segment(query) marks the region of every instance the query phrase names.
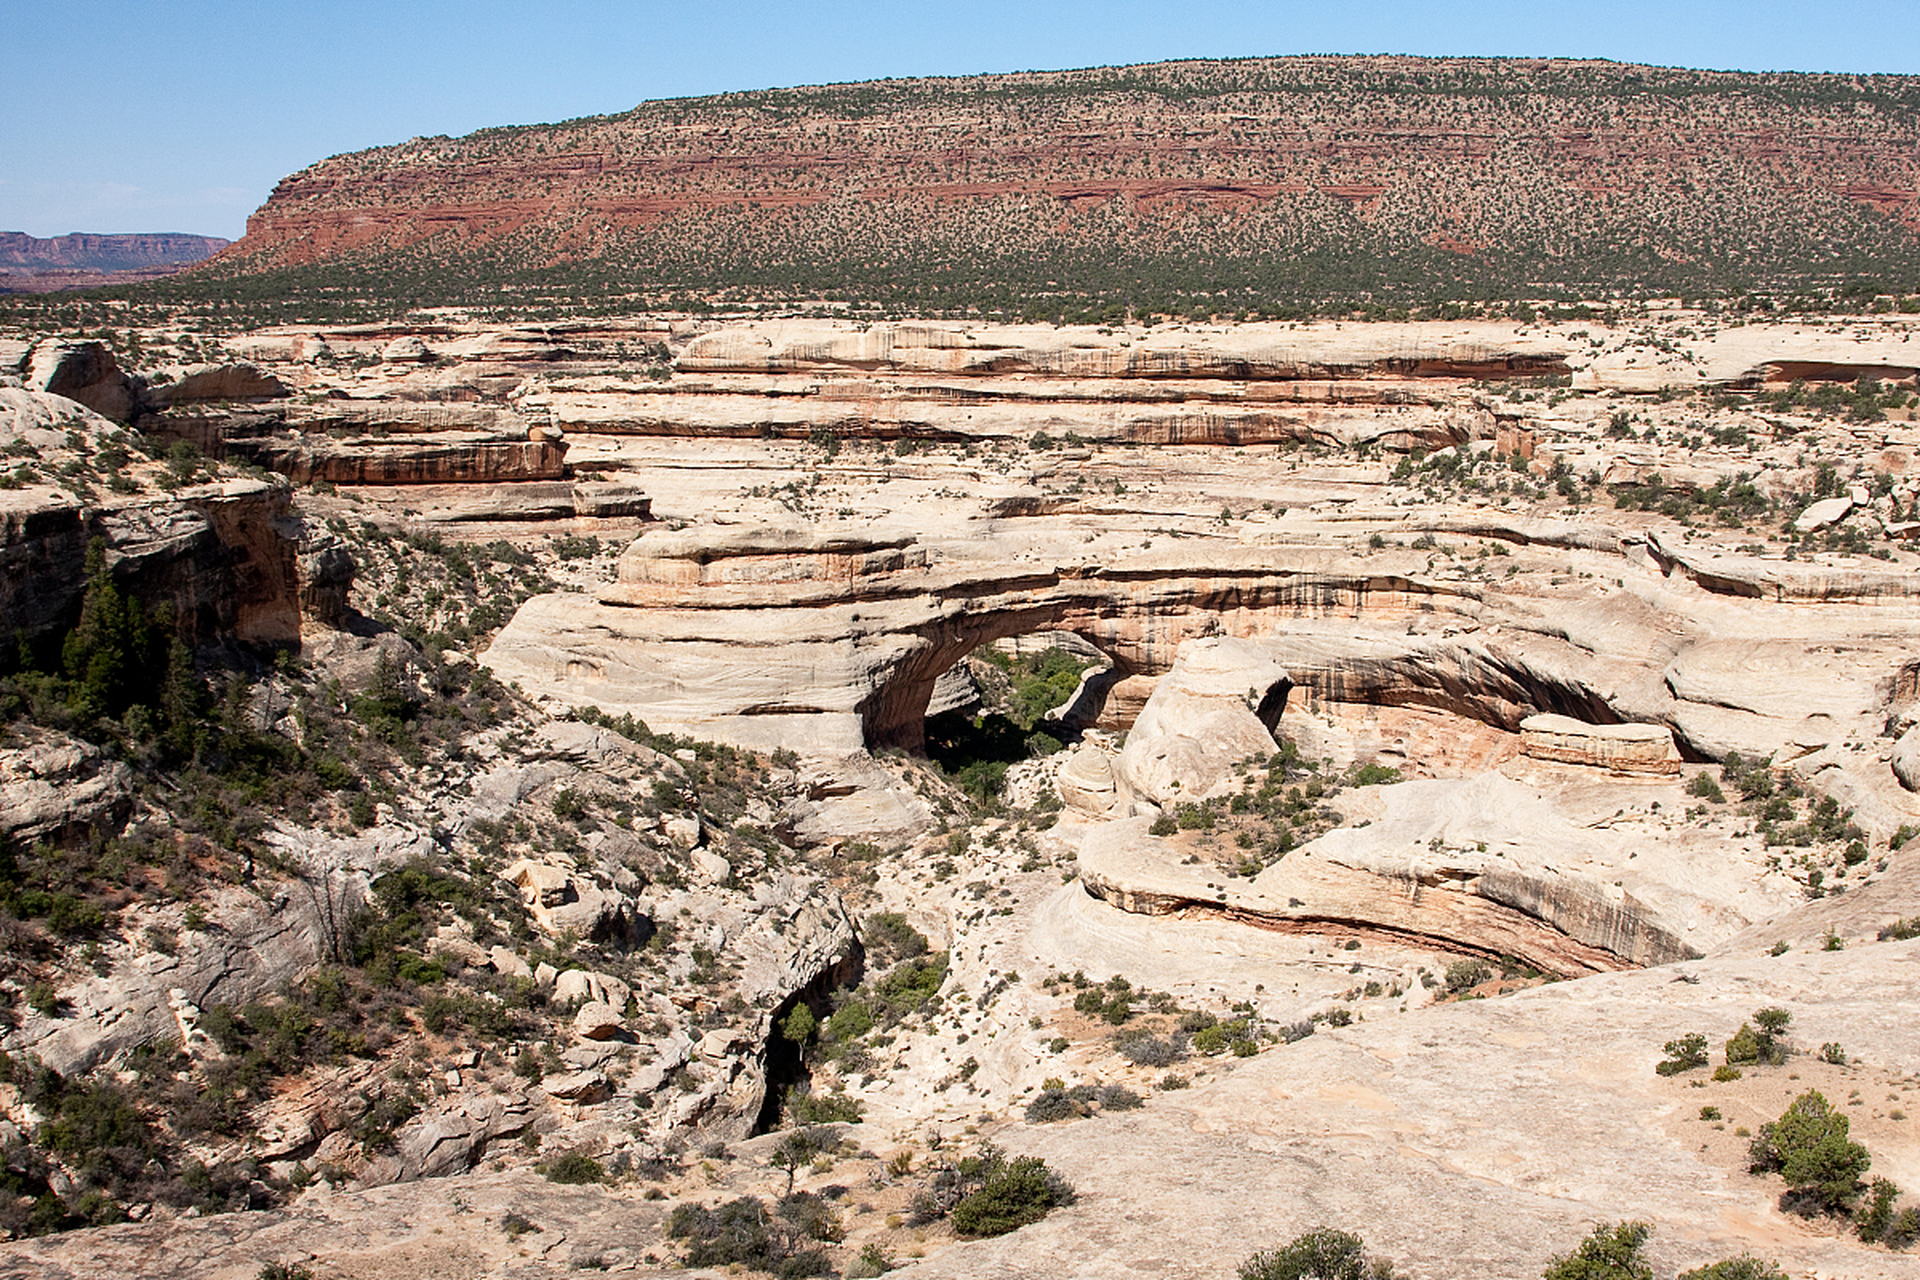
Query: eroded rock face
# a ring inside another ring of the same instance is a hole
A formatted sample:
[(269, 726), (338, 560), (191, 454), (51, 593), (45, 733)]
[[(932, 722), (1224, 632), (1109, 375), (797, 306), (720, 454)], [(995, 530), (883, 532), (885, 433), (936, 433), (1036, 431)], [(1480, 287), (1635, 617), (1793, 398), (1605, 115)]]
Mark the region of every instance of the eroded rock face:
[(49, 340), (36, 345), (24, 371), (28, 389), (48, 392), (83, 405), (111, 421), (124, 423), (132, 418), (138, 400), (137, 391), (106, 345), (98, 342)]
[(36, 841), (117, 828), (132, 806), (131, 776), (124, 764), (104, 758), (97, 747), (55, 732), (33, 730), (26, 735), (26, 741), (0, 749), (0, 839), (9, 839), (23, 846)]
[(1620, 724), (1594, 725), (1563, 716), (1539, 714), (1521, 722), (1522, 752), (1535, 759), (1590, 765), (1624, 773), (1678, 774), (1682, 764), (1670, 731), (1665, 725)]
[[(240, 889), (218, 893), (208, 913), (214, 927), (182, 931), (175, 956), (125, 942), (107, 948), (108, 973), (92, 975), (61, 993), (67, 1004), (57, 1017), (31, 1012), (0, 1043), (9, 1053), (32, 1054), (67, 1077), (117, 1059), (135, 1047), (161, 1039), (181, 1039), (201, 1012), (220, 1003), (239, 1008), (310, 972), (321, 959), (342, 916), (362, 900), (364, 881), (323, 875), (281, 887), (264, 900)], [(164, 910), (156, 922), (178, 923), (179, 909)]]
[(1492, 956), (1515, 955), (1548, 972), (1570, 975), (1679, 960), (1745, 926), (1759, 905), (1737, 906), (1744, 877), (1724, 873), (1719, 884), (1705, 880), (1683, 860), (1641, 861), (1636, 844), (1579, 827), (1529, 787), (1496, 774), (1464, 781), (1411, 782), (1372, 789), (1365, 813), (1348, 812), (1354, 822), (1302, 847), (1247, 882), (1224, 876), (1212, 866), (1185, 864), (1176, 845), (1148, 835), (1142, 818), (1113, 821), (1089, 827), (1080, 847), (1081, 878), (1100, 896), (1132, 912), (1218, 914), (1261, 927), (1307, 931), (1349, 928)]
[[(254, 643), (293, 645), (299, 642), (299, 611), (294, 552), (299, 531), (285, 486), (243, 477), (204, 482), (169, 491), (151, 481), (160, 464), (127, 464), (140, 478), (128, 493), (97, 494), (83, 502), (69, 491), (45, 482), (17, 489), (0, 499), (0, 617), (30, 638), (70, 624), (85, 589), (88, 545), (102, 539), (106, 562), (120, 588), (139, 600), (149, 616), (161, 608), (170, 611), (180, 632), (191, 639), (228, 635)], [(50, 393), (0, 389), (0, 440), (32, 451), (44, 469), (67, 463), (69, 434), (80, 436), (88, 457), (110, 447), (113, 423)]]
[(174, 405), (210, 401), (244, 401), (281, 399), (289, 395), (288, 388), (277, 378), (249, 362), (191, 366), (169, 381), (148, 385), (141, 394), (145, 406), (162, 411)]

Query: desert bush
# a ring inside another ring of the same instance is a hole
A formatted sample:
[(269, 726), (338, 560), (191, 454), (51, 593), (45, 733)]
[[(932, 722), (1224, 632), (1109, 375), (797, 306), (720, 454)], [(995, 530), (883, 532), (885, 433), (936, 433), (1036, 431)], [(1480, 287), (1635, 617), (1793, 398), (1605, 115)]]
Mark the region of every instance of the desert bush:
[(863, 924), (863, 940), (869, 961), (877, 967), (889, 966), (897, 962), (926, 955), (930, 949), (929, 940), (909, 923), (903, 913), (879, 912), (867, 916)]
[(1391, 1280), (1395, 1273), (1389, 1261), (1367, 1257), (1363, 1240), (1356, 1234), (1323, 1228), (1303, 1233), (1283, 1248), (1255, 1253), (1239, 1266), (1239, 1280)]
[(878, 1242), (867, 1242), (857, 1259), (849, 1265), (845, 1274), (848, 1280), (874, 1280), (892, 1270), (897, 1265)]
[(536, 1170), (551, 1182), (568, 1185), (583, 1185), (602, 1182), (606, 1179), (606, 1171), (599, 1161), (585, 1153), (576, 1151), (563, 1154), (536, 1165)]
[(1690, 1033), (1680, 1038), (1666, 1042), (1664, 1048), (1667, 1057), (1656, 1065), (1656, 1072), (1663, 1076), (1671, 1076), (1694, 1068), (1706, 1066), (1709, 1061), (1706, 1036), (1700, 1033)]
[(1866, 1149), (1848, 1138), (1849, 1120), (1844, 1113), (1834, 1110), (1817, 1090), (1810, 1090), (1796, 1098), (1778, 1120), (1762, 1125), (1750, 1146), (1750, 1168), (1753, 1173), (1778, 1173), (1788, 1184), (1787, 1202), (1812, 1211), (1847, 1213), (1861, 1191), (1860, 1179), (1871, 1163)]
[(1119, 1043), (1117, 1047), (1120, 1054), (1136, 1065), (1159, 1068), (1169, 1066), (1184, 1056), (1182, 1048), (1172, 1039), (1148, 1035), (1130, 1038)]
[(1085, 1113), (1083, 1105), (1075, 1101), (1064, 1088), (1051, 1088), (1044, 1090), (1027, 1104), (1024, 1113), (1026, 1121), (1033, 1124), (1044, 1124), (1077, 1118)]
[(979, 1188), (963, 1198), (952, 1208), (951, 1217), (955, 1232), (964, 1237), (1002, 1235), (1044, 1218), (1053, 1208), (1072, 1203), (1076, 1196), (1071, 1186), (1038, 1157), (1022, 1156), (1007, 1161), (994, 1151), (980, 1156)]
[(666, 1231), (669, 1237), (684, 1242), (686, 1264), (693, 1267), (729, 1267), (735, 1264), (771, 1273), (786, 1280), (831, 1274), (830, 1262), (823, 1249), (800, 1247), (805, 1237), (788, 1223), (770, 1212), (758, 1197), (744, 1196), (711, 1209), (696, 1205), (678, 1205), (667, 1220)]
[(1717, 782), (1708, 773), (1698, 773), (1690, 780), (1686, 788), (1687, 794), (1717, 803), (1725, 803), (1725, 794)]
[(1493, 973), (1488, 966), (1480, 961), (1463, 959), (1449, 964), (1446, 974), (1446, 990), (1451, 994), (1459, 994), (1467, 991), (1491, 978)]
[(1869, 1185), (1866, 1204), (1860, 1208), (1855, 1219), (1855, 1230), (1861, 1240), (1870, 1243), (1879, 1241), (1893, 1223), (1895, 1216), (1895, 1206), (1900, 1194), (1899, 1186), (1887, 1178), (1875, 1177)]
[[(1733, 1036), (1726, 1041), (1724, 1051), (1728, 1065), (1779, 1065), (1785, 1062), (1787, 1055), (1786, 1047), (1780, 1043), (1776, 1031), (1763, 1026), (1756, 1030), (1750, 1023), (1743, 1023)], [(1772, 1015), (1786, 1012), (1782, 1010), (1763, 1010), (1778, 1027), (1784, 1027)]]
[(857, 1123), (862, 1117), (865, 1108), (859, 1100), (843, 1092), (818, 1093), (795, 1085), (785, 1096), (785, 1110), (789, 1123), (799, 1126), (808, 1126), (833, 1123)]
[(1676, 1280), (1789, 1280), (1788, 1275), (1776, 1264), (1746, 1254), (1736, 1258), (1726, 1259), (1681, 1273)]
[(1543, 1280), (1653, 1280), (1653, 1269), (1642, 1256), (1642, 1249), (1651, 1232), (1650, 1226), (1642, 1222), (1620, 1222), (1615, 1224), (1596, 1226), (1573, 1252), (1555, 1258), (1543, 1273)]

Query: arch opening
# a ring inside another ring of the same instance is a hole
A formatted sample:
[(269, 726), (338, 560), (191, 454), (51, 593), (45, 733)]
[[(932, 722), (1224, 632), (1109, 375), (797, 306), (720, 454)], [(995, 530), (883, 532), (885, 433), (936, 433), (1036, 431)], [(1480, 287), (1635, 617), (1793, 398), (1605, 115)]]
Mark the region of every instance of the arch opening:
[(1000, 794), (1008, 769), (1024, 761), (1050, 755), (1078, 743), (1083, 733), (1099, 722), (1112, 686), (1125, 675), (1125, 668), (1102, 648), (1078, 632), (1062, 629), (1043, 629), (993, 637), (958, 657), (934, 682), (920, 731), (924, 753), (963, 787), (985, 801)]

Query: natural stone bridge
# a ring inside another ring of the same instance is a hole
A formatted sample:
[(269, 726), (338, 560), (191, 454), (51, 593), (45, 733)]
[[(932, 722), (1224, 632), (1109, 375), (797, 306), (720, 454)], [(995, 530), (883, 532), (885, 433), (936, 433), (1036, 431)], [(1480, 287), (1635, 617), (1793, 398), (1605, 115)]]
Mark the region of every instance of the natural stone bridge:
[(1467, 640), (1412, 638), (1408, 618), (1474, 630), (1487, 607), (1481, 587), (1418, 576), (1424, 557), (1389, 552), (1369, 559), (1318, 548), (1213, 547), (1201, 559), (1171, 551), (1110, 563), (930, 562), (912, 537), (801, 529), (658, 530), (639, 538), (622, 558), (618, 580), (593, 596), (555, 594), (528, 601), (485, 656), (495, 673), (557, 698), (635, 714), (653, 727), (752, 746), (846, 750), (918, 746), (935, 682), (969, 652), (996, 639), (1046, 631), (1074, 632), (1096, 647), (1113, 664), (1104, 684), (1164, 673), (1183, 641), (1210, 634), (1249, 637), (1295, 631), (1289, 681), (1261, 694), (1284, 698), (1289, 686), (1303, 686), (1325, 701), (1442, 707), (1511, 731), (1528, 715), (1547, 710), (1601, 723), (1627, 718), (1588, 688), (1571, 647), (1542, 637), (1497, 651)]

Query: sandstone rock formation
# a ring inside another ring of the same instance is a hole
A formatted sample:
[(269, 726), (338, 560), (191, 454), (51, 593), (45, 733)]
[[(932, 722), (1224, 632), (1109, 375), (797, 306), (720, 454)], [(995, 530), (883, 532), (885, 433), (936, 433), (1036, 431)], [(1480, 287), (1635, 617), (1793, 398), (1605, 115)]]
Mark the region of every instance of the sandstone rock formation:
[(1669, 729), (1659, 725), (1624, 724), (1592, 725), (1563, 716), (1547, 714), (1529, 717), (1521, 722), (1522, 750), (1527, 756), (1541, 760), (1590, 765), (1625, 773), (1678, 774), (1681, 762)]
[(128, 483), (129, 491), (81, 500), (79, 493), (53, 484), (51, 472), (111, 448), (112, 423), (50, 394), (0, 389), (0, 439), (32, 455), (43, 469), (32, 486), (20, 485), (0, 498), (0, 608), (15, 631), (34, 636), (72, 618), (84, 589), (87, 546), (96, 538), (104, 540), (107, 568), (150, 612), (164, 604), (187, 636), (226, 634), (261, 643), (297, 644), (299, 624), (295, 566), (295, 528), (286, 487), (258, 480), (227, 477), (169, 490), (159, 483), (160, 464), (128, 464), (142, 479)]

